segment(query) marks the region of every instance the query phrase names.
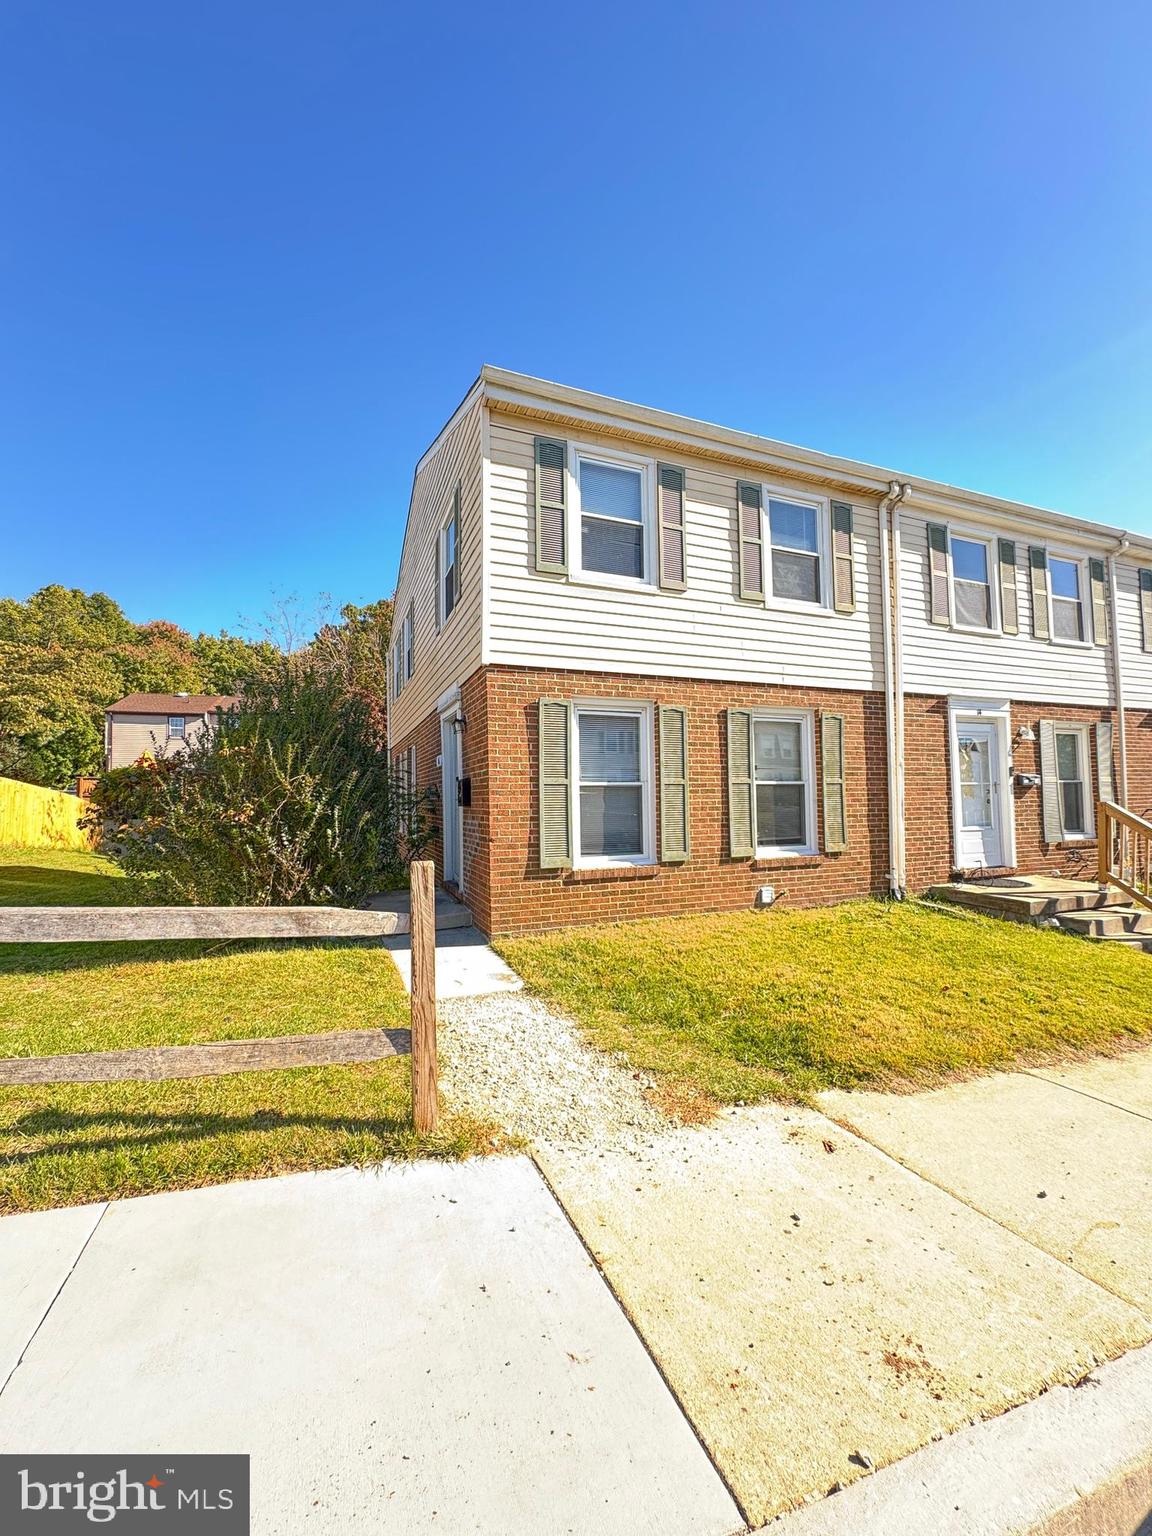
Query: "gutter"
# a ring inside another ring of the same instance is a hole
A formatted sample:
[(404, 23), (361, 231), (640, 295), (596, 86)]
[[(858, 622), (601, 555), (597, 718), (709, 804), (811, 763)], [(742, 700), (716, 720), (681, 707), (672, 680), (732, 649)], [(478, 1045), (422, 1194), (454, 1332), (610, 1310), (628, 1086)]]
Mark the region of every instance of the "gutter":
[(905, 796), (904, 791), (904, 710), (901, 601), (900, 592), (900, 530), (899, 507), (911, 494), (911, 486), (893, 479), (878, 508), (881, 549), (882, 610), (889, 839), (889, 888), (893, 899), (902, 900), (906, 894)]
[(1115, 549), (1108, 557), (1109, 600), (1111, 612), (1111, 655), (1113, 667), (1113, 685), (1120, 773), (1119, 777), (1120, 803), (1125, 809), (1129, 809), (1128, 763), (1119, 616), (1117, 600), (1116, 559), (1129, 548), (1129, 537), (1124, 533)]

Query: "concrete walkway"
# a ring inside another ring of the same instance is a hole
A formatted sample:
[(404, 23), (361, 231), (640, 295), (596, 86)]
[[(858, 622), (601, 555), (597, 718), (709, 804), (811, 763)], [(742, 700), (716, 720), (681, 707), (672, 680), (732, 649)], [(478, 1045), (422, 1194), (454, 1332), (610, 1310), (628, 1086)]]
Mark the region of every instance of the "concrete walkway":
[[(470, 925), (436, 932), (436, 995), (439, 1000), (449, 1001), (455, 999), (522, 991), (522, 979), (495, 953), (480, 930)], [(406, 989), (411, 990), (411, 956), (410, 939), (406, 936), (398, 936), (384, 941), (396, 964)]]
[(538, 1536), (542, 1532), (652, 1536), (725, 1536), (741, 1527), (740, 1514), (641, 1344), (530, 1161), (518, 1158), (306, 1174), (0, 1220), (0, 1413), (0, 1451), (250, 1452), (255, 1534), (393, 1533), (397, 1536)]

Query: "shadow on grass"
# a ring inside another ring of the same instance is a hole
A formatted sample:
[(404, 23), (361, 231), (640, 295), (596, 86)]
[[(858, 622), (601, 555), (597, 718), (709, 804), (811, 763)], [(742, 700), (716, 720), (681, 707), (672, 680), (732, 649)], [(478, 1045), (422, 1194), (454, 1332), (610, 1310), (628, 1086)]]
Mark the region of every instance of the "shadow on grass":
[(383, 939), (369, 936), (342, 939), (248, 940), (140, 940), (59, 944), (0, 945), (0, 974), (32, 974), (45, 976), (82, 970), (98, 971), (134, 963), (143, 964), (165, 961), (185, 961), (246, 952), (281, 952), (289, 950), (366, 948), (383, 948)]
[(33, 906), (75, 905), (80, 906), (128, 906), (141, 904), (140, 894), (134, 882), (121, 876), (96, 870), (77, 870), (32, 864), (4, 864), (0, 869), (0, 905)]
[[(301, 1128), (312, 1131), (391, 1138), (412, 1136), (412, 1124), (407, 1115), (367, 1117), (290, 1114), (272, 1109), (237, 1115), (190, 1112), (169, 1114), (105, 1111), (75, 1112), (43, 1108), (15, 1120), (11, 1129), (17, 1134), (38, 1135), (85, 1133), (84, 1141), (64, 1140), (2, 1157), (5, 1166), (25, 1165), (43, 1158), (80, 1151), (88, 1153), (202, 1140), (245, 1133)], [(127, 1135), (89, 1136), (88, 1132), (122, 1127)]]

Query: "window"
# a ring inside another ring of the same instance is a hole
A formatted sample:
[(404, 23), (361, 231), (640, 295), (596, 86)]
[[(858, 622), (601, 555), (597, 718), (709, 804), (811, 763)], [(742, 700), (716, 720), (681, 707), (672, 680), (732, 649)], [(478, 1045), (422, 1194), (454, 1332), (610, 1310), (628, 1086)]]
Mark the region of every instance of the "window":
[(458, 569), (458, 548), (459, 530), (456, 510), (442, 528), (440, 536), (441, 541), (440, 558), (440, 592), (439, 596), (441, 623), (446, 623), (454, 610), (459, 592)]
[(1048, 560), (1052, 608), (1052, 632), (1055, 639), (1063, 641), (1083, 642), (1085, 638), (1082, 587), (1081, 562), (1052, 555)]
[(170, 716), (168, 719), (168, 737), (173, 738), (184, 739), (186, 734), (186, 719), (182, 716)]
[(824, 512), (819, 504), (791, 500), (768, 495), (767, 507), (770, 580), (769, 590), (774, 598), (786, 601), (821, 604), (824, 600), (823, 583)]
[(987, 630), (994, 628), (994, 610), (991, 577), (991, 546), (987, 541), (951, 534), (952, 622), (959, 627)]
[(753, 717), (753, 747), (757, 854), (815, 852), (816, 832), (813, 787), (813, 719), (807, 712)]
[(648, 476), (644, 464), (609, 461), (576, 453), (575, 474), (578, 489), (580, 567), (583, 572), (641, 582), (648, 581)]
[(1062, 831), (1065, 838), (1079, 838), (1089, 834), (1086, 818), (1088, 799), (1085, 768), (1087, 760), (1087, 728), (1058, 728), (1055, 733), (1056, 761)]
[(402, 657), (402, 677), (405, 682), (413, 676), (413, 619), (411, 611), (404, 618), (401, 635)]
[(593, 706), (576, 710), (575, 749), (577, 779), (575, 845), (580, 863), (645, 863), (651, 861), (651, 732), (648, 711), (642, 707), (624, 710), (608, 710)]
[(404, 680), (403, 669), (403, 638), (401, 634), (394, 642), (392, 652), (392, 694), (394, 699), (399, 697), (402, 690)]

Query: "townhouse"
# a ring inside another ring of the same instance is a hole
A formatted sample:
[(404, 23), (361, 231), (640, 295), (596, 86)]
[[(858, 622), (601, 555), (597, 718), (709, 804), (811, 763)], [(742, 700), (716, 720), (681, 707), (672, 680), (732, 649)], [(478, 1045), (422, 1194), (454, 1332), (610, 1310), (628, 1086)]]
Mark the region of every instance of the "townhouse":
[(1092, 873), (1096, 802), (1107, 799), (1140, 813), (1152, 806), (1152, 539), (1136, 534), (487, 367), (416, 467), (396, 591), (388, 741), (399, 775), (438, 800), (437, 868), (486, 931), (500, 933), (574, 923), (916, 891), (965, 871)]

